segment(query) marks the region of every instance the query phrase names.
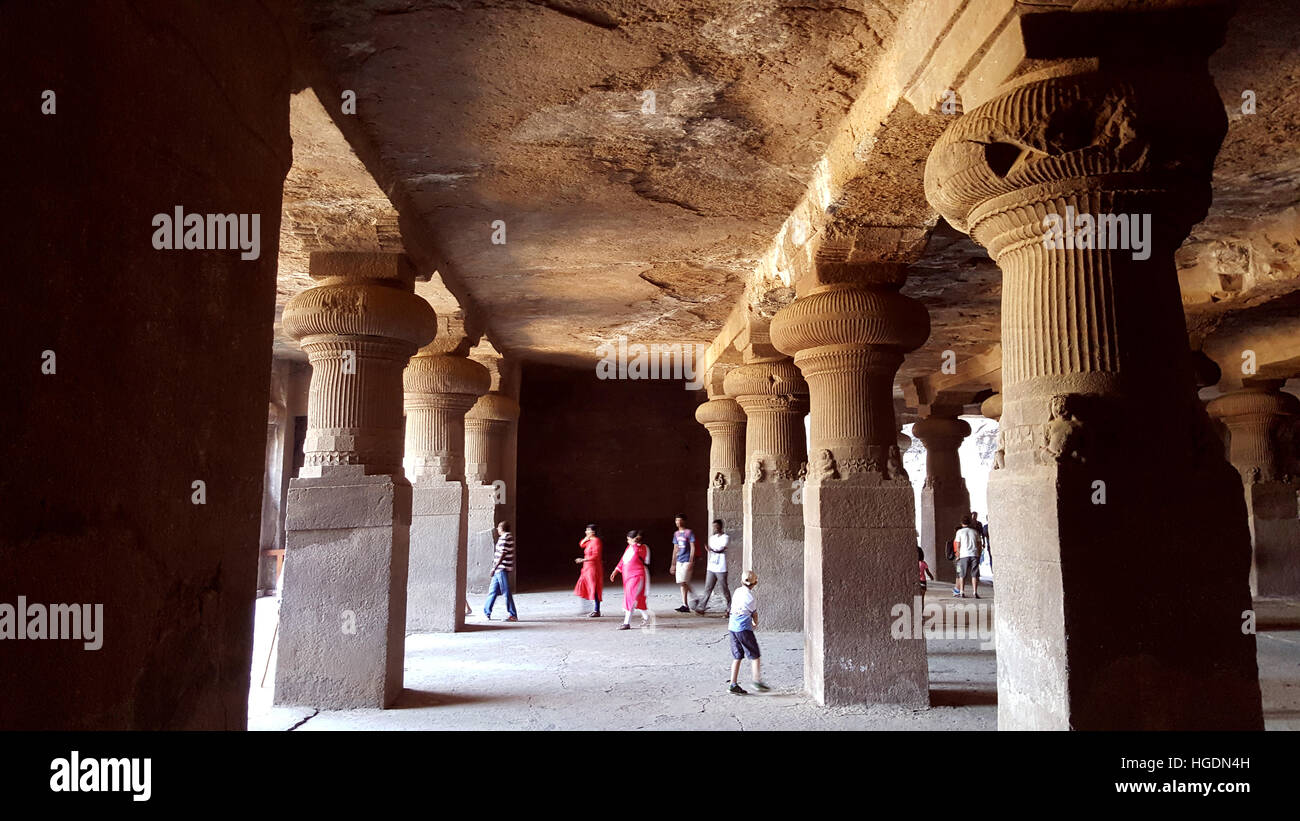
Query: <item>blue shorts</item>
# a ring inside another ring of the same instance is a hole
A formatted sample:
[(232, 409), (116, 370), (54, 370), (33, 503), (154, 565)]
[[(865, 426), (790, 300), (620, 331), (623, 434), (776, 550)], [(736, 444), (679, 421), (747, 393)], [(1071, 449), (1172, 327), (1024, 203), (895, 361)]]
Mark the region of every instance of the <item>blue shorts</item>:
[(747, 655), (749, 659), (760, 659), (760, 653), (759, 646), (753, 630), (729, 631), (731, 652), (733, 659), (741, 659)]

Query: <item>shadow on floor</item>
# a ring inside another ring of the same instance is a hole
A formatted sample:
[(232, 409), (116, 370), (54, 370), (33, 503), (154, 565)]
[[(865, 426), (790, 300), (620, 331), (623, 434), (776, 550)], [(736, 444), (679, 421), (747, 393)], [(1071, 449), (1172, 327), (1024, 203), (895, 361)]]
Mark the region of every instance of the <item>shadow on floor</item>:
[(931, 707), (960, 707), (983, 706), (997, 706), (997, 694), (996, 689), (932, 689), (930, 693)]
[(440, 707), (491, 702), (501, 700), (495, 697), (479, 695), (444, 693), (410, 689), (403, 690), (397, 701), (390, 709), (414, 709), (432, 707)]

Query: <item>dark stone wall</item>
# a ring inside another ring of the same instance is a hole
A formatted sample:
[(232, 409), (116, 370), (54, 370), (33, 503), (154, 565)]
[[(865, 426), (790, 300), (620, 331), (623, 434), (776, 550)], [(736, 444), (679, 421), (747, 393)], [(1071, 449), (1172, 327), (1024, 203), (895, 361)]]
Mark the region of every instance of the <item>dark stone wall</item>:
[[(0, 12), (0, 99), (9, 162), (3, 176), (7, 317), (0, 325), (5, 453), (0, 462), (0, 603), (86, 603), (103, 605), (102, 649), (90, 651), (79, 641), (0, 640), (0, 728), (238, 729), (245, 727), (266, 431), (281, 189), (292, 158), (289, 131), (290, 57), (278, 2), (173, 3), (163, 0), (7, 3)], [(152, 216), (180, 205), (189, 213), (260, 214), (260, 257), (242, 261), (238, 250), (154, 250)], [(56, 91), (56, 114), (40, 112), (44, 89)], [(44, 350), (56, 352), (56, 374), (40, 373)], [(194, 481), (206, 483), (206, 504), (192, 503)]]
[[(628, 529), (642, 529), (652, 550), (652, 581), (665, 581), (674, 516), (684, 512), (701, 542), (708, 531), (706, 490), (711, 440), (705, 428), (694, 420), (694, 410), (704, 398), (703, 392), (686, 390), (683, 383), (665, 380), (599, 380), (595, 371), (526, 363), (523, 368), (519, 430), (517, 502), (520, 585), (525, 589), (576, 582), (578, 545), (588, 521), (599, 524), (605, 547), (605, 574), (609, 573), (621, 555)], [(697, 560), (696, 573), (703, 578), (703, 562)]]

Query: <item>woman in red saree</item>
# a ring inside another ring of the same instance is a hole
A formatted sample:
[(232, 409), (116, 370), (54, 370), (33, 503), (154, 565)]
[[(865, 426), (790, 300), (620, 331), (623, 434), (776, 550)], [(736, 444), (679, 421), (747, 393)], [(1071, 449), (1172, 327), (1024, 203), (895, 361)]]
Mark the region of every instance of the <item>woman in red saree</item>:
[(581, 573), (574, 592), (581, 599), (593, 601), (594, 609), (587, 616), (592, 617), (600, 617), (603, 581), (602, 543), (597, 534), (596, 524), (589, 524), (586, 529), (586, 535), (580, 544), (584, 553), (583, 557), (574, 560), (581, 566)]
[(640, 541), (641, 536), (640, 531), (633, 530), (628, 533), (625, 552), (609, 578), (612, 583), (621, 572), (623, 578), (625, 618), (620, 630), (630, 629), (630, 621), (633, 609), (641, 611), (642, 628), (651, 622), (646, 601), (648, 578), (649, 548)]

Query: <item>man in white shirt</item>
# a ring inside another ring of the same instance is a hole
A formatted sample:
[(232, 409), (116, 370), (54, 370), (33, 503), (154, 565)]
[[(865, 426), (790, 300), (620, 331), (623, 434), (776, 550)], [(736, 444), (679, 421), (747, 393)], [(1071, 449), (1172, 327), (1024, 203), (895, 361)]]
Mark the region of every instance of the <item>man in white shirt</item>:
[(729, 611), (732, 599), (727, 579), (727, 561), (726, 552), (730, 537), (724, 532), (724, 523), (720, 518), (712, 522), (712, 531), (708, 538), (708, 549), (706, 584), (703, 595), (695, 601), (695, 612), (700, 615), (705, 615), (715, 584), (719, 583)]
[(978, 567), (983, 547), (983, 535), (972, 526), (972, 518), (969, 513), (963, 515), (961, 522), (962, 526), (955, 534), (956, 552), (956, 591), (954, 597), (965, 598), (965, 581), (970, 580), (974, 597), (978, 599)]
[(732, 694), (745, 696), (748, 692), (737, 684), (742, 658), (747, 657), (752, 660), (752, 679), (754, 688), (759, 691), (766, 691), (770, 689), (761, 679), (761, 653), (754, 632), (758, 622), (756, 597), (753, 591), (759, 581), (752, 569), (743, 576), (743, 586), (738, 588), (732, 599), (728, 625), (732, 660), (731, 674), (728, 684), (728, 691)]

